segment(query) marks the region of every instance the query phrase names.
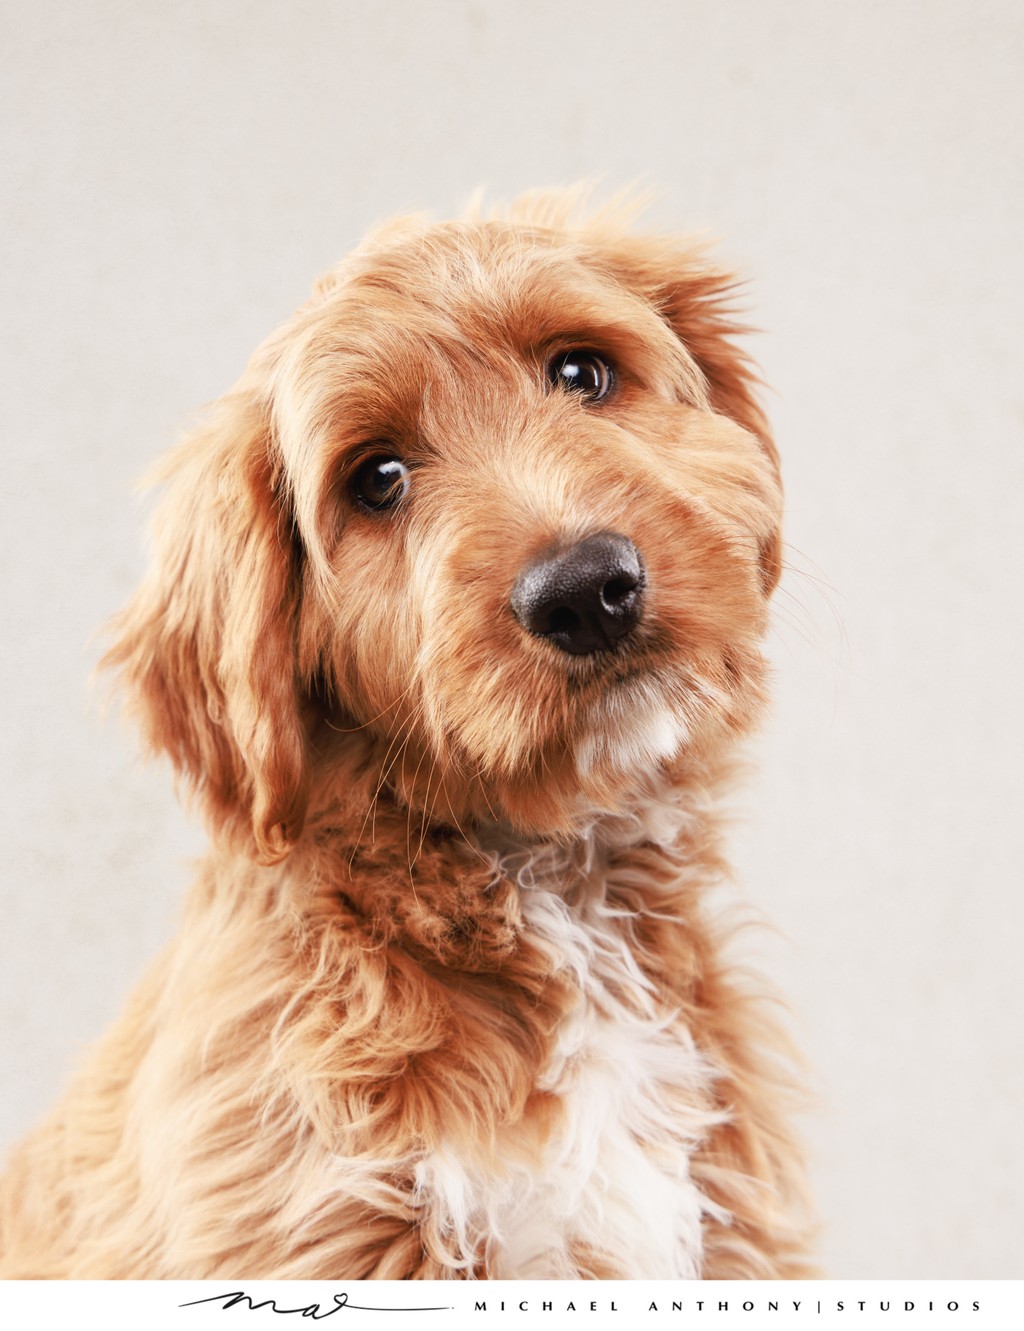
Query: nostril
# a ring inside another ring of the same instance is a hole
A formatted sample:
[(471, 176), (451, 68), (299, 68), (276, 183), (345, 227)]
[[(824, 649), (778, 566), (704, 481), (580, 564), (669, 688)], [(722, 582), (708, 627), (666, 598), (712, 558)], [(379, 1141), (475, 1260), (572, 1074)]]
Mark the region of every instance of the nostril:
[(639, 587), (639, 577), (628, 573), (624, 573), (607, 581), (602, 589), (601, 596), (606, 605), (612, 607), (622, 604)]
[(571, 635), (577, 632), (581, 626), (580, 616), (568, 606), (557, 606), (547, 618), (546, 633), (552, 635), (564, 634)]

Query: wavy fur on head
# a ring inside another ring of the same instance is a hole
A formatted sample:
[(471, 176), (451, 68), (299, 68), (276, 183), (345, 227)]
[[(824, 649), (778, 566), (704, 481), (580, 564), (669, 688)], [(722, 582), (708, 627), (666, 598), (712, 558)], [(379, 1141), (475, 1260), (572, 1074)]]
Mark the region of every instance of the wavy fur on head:
[[(587, 211), (579, 194), (531, 195), (505, 213), (440, 224), (414, 217), (382, 228), (320, 282), (311, 300), (258, 350), (241, 380), (168, 462), (151, 575), (120, 619), (110, 655), (152, 749), (166, 752), (201, 804), (214, 840), (177, 936), (48, 1120), (17, 1150), (0, 1191), (1, 1274), (34, 1278), (777, 1277), (804, 1275), (800, 1165), (787, 1131), (784, 1041), (725, 959), (705, 896), (722, 874), (714, 805), (733, 747), (761, 712), (765, 671), (759, 647), (780, 562), (777, 459), (730, 311), (731, 279), (694, 243), (632, 234), (626, 206)], [(572, 651), (512, 606), (523, 572), (603, 532), (640, 553), (624, 637)], [(599, 356), (613, 377), (588, 397), (557, 366), (577, 352)], [(372, 509), (374, 457), (392, 458), (405, 485)]]

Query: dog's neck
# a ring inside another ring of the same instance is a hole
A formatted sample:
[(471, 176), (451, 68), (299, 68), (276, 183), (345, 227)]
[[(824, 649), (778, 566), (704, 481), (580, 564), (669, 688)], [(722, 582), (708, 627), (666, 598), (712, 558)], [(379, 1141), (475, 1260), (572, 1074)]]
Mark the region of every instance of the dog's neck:
[(484, 853), (496, 855), (505, 873), (514, 880), (542, 877), (549, 883), (589, 882), (602, 877), (610, 862), (641, 846), (677, 853), (692, 839), (706, 830), (712, 814), (712, 795), (703, 783), (683, 788), (660, 773), (643, 782), (628, 806), (621, 810), (593, 812), (573, 838), (561, 840), (542, 837), (530, 837), (496, 820), (475, 825), (471, 840)]
[(730, 775), (725, 765), (690, 758), (685, 766), (664, 764), (652, 772), (637, 774), (625, 785), (619, 807), (582, 809), (572, 836), (530, 833), (498, 815), (470, 820), (438, 816), (446, 808), (443, 797), (433, 799), (430, 812), (405, 799), (382, 774), (387, 765), (365, 735), (349, 732), (324, 753), (315, 784), (322, 797), (311, 811), (302, 842), (318, 854), (321, 875), (328, 880), (367, 872), (386, 844), (405, 848), (400, 874), (424, 903), (438, 893), (445, 895), (444, 882), (456, 877), (466, 881), (480, 875), (502, 878), (515, 894), (541, 887), (575, 903), (600, 901), (629, 875), (629, 864), (644, 864), (644, 872), (638, 876), (637, 893), (650, 896), (652, 862), (661, 864), (653, 879), (664, 884), (691, 878), (694, 864), (717, 862), (718, 841), (715, 811), (720, 783)]

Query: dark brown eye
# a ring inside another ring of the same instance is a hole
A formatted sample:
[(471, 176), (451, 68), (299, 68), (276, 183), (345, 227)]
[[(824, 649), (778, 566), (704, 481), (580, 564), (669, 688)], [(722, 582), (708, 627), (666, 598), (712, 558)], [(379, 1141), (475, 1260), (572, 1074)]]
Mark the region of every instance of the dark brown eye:
[(613, 378), (611, 367), (603, 358), (591, 351), (575, 349), (557, 354), (547, 365), (547, 378), (551, 385), (565, 391), (577, 394), (586, 401), (594, 402), (603, 399), (612, 388)]
[(352, 477), (351, 491), (358, 503), (369, 510), (378, 511), (394, 507), (408, 492), (410, 481), (410, 472), (405, 463), (398, 457), (380, 454), (368, 458), (359, 465)]

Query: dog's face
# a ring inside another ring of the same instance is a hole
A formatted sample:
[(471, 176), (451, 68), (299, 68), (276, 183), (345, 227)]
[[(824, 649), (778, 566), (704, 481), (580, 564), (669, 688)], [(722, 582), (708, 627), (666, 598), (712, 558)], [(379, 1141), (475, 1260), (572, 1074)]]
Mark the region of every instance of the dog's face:
[(309, 789), (337, 735), (353, 734), (396, 796), (444, 821), (496, 821), (529, 836), (566, 835), (599, 812), (620, 810), (659, 774), (699, 763), (728, 736), (746, 730), (760, 699), (766, 602), (777, 576), (780, 499), (775, 458), (722, 302), (729, 282), (690, 246), (632, 238), (607, 217), (577, 228), (549, 199), (497, 220), (432, 225), (415, 220), (388, 228), (325, 278), (310, 303), (258, 352), (241, 383), (176, 458), (154, 575), (125, 616), (114, 653), (140, 697), (150, 736), (197, 782), (223, 823), (251, 822), (263, 857), (282, 854), (298, 834)]

